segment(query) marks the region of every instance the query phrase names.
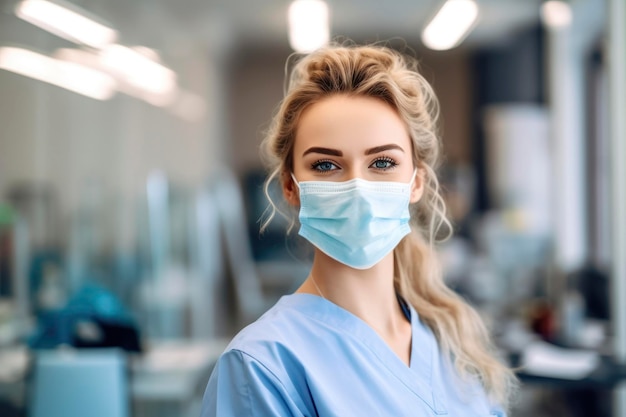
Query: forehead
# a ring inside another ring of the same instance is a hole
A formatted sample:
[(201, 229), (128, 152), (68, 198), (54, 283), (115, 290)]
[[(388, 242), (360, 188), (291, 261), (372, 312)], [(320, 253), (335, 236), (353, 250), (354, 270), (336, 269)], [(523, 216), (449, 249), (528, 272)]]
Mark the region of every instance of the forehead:
[(406, 125), (399, 115), (390, 105), (379, 99), (361, 96), (334, 95), (312, 105), (303, 113), (298, 125), (294, 147), (296, 157), (311, 146), (318, 146), (338, 149), (348, 153), (353, 152), (358, 153), (363, 150), (382, 145), (397, 144), (408, 152), (410, 148), (410, 137)]

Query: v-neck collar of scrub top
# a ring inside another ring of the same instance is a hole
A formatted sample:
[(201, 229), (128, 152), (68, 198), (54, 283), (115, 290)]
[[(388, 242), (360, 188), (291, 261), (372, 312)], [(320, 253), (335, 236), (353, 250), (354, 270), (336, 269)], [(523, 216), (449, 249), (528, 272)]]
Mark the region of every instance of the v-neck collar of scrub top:
[(437, 414), (447, 414), (444, 404), (443, 390), (440, 382), (439, 367), (434, 365), (439, 363), (439, 349), (435, 338), (431, 331), (421, 322), (415, 309), (407, 303), (412, 328), (410, 364), (406, 365), (374, 329), (361, 319), (347, 310), (319, 296), (305, 293), (296, 293), (284, 296), (278, 301), (283, 307), (293, 308), (324, 325), (333, 327), (339, 330), (348, 337), (354, 338), (356, 342), (365, 345), (396, 378), (423, 401)]

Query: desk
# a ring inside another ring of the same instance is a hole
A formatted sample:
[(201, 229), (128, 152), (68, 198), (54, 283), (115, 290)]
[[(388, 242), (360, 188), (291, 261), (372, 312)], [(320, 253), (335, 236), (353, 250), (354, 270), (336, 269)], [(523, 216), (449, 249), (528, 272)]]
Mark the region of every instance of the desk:
[[(556, 388), (569, 389), (585, 389), (589, 388), (598, 389), (613, 389), (620, 383), (626, 380), (626, 364), (616, 362), (613, 358), (606, 356), (600, 356), (600, 361), (598, 366), (588, 375), (580, 379), (569, 379), (536, 375), (520, 370), (517, 374), (522, 382), (528, 384), (548, 386)], [(519, 358), (512, 360), (514, 366), (519, 366)]]
[(230, 341), (224, 338), (207, 342), (174, 341), (162, 342), (151, 345), (144, 355), (130, 358), (131, 377), (130, 392), (134, 417), (181, 416), (196, 416), (200, 413), (199, 409), (206, 384), (215, 363)]
[[(200, 415), (195, 412), (201, 401), (204, 389), (215, 362), (228, 344), (229, 339), (218, 339), (205, 342), (184, 340), (176, 341), (166, 341), (150, 344), (142, 355), (129, 355), (129, 394), (132, 405), (132, 416), (137, 417), (177, 416)], [(29, 367), (31, 353), (24, 345), (0, 349), (0, 399), (15, 405), (19, 409), (25, 409)]]
[[(575, 417), (608, 417), (613, 415), (611, 396), (612, 390), (616, 388), (618, 384), (626, 380), (626, 364), (619, 363), (609, 356), (600, 356), (598, 365), (587, 375), (578, 379), (570, 379), (537, 375), (520, 370), (516, 373), (522, 384), (522, 388), (526, 388), (527, 394), (524, 402), (533, 404), (516, 404), (521, 409), (515, 410), (520, 415), (537, 415), (539, 410), (542, 415), (547, 415)], [(513, 357), (511, 361), (513, 366), (520, 365), (519, 357)], [(524, 413), (524, 407), (528, 407), (534, 414)]]
[(14, 346), (10, 348), (0, 348), (0, 400), (6, 403), (12, 407), (22, 408), (25, 401), (26, 374), (30, 363), (30, 353), (26, 346)]

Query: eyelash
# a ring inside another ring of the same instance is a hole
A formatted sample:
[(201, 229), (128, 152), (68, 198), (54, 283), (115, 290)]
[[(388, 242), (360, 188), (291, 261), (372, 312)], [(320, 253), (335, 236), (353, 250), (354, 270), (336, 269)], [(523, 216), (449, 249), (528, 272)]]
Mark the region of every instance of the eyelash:
[(382, 171), (386, 171), (394, 168), (398, 165), (395, 160), (391, 158), (386, 156), (382, 156), (382, 157), (376, 159), (369, 165), (371, 166), (377, 163), (378, 162), (386, 162), (390, 165), (385, 168), (375, 168)]
[(325, 163), (330, 164), (336, 167), (337, 166), (333, 161), (325, 159), (321, 159), (311, 164), (311, 168), (316, 171), (323, 173), (329, 172), (333, 170), (333, 169), (328, 170), (324, 170), (320, 169), (320, 165)]
[[(383, 168), (379, 168), (373, 167), (380, 171), (385, 171), (393, 169), (398, 165), (395, 160), (387, 156), (383, 156), (378, 158), (371, 162), (370, 167), (378, 162), (385, 162), (389, 163), (389, 166)], [(330, 164), (335, 167), (337, 167), (337, 164), (330, 160), (326, 159), (321, 159), (311, 164), (311, 168), (316, 171), (323, 173), (325, 173), (335, 170), (333, 169), (324, 170), (320, 169), (320, 165), (325, 164)]]

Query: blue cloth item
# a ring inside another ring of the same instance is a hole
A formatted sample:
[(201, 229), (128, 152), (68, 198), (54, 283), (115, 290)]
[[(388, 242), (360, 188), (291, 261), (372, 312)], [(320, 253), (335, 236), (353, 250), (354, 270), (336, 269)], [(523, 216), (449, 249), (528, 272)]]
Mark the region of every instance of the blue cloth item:
[(449, 362), (441, 356), (434, 334), (419, 318), (415, 310), (408, 306), (412, 328), (412, 341), (410, 367), (406, 365), (371, 327), (350, 312), (320, 297), (308, 294), (292, 294), (281, 298), (278, 303), (258, 320), (241, 331), (233, 340), (219, 359), (209, 380), (203, 401), (202, 417), (304, 416), (331, 417), (365, 416), (370, 417), (422, 417), (429, 416), (474, 417), (504, 416), (503, 411), (491, 406), (481, 386), (458, 378)]
[[(43, 349), (54, 348), (64, 344), (80, 347), (119, 347), (126, 350), (136, 352), (141, 350), (139, 332), (138, 328), (133, 318), (118, 298), (112, 292), (93, 284), (86, 284), (76, 293), (62, 309), (40, 312), (36, 330), (29, 340), (29, 345), (35, 349)], [(81, 322), (88, 322), (100, 329), (96, 335), (86, 335), (95, 337), (83, 337), (77, 324)]]
[(359, 178), (343, 182), (323, 181), (303, 181), (299, 183), (294, 179), (299, 188), (300, 206), (299, 219), (301, 226), (298, 234), (305, 238), (327, 255), (344, 264), (357, 269), (367, 269), (376, 264), (394, 249), (403, 237), (410, 233), (410, 218), (409, 205), (412, 185), (417, 171), (414, 171), (412, 179), (409, 183), (377, 181), (369, 181)]

